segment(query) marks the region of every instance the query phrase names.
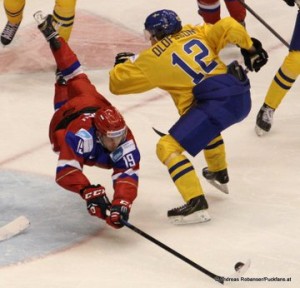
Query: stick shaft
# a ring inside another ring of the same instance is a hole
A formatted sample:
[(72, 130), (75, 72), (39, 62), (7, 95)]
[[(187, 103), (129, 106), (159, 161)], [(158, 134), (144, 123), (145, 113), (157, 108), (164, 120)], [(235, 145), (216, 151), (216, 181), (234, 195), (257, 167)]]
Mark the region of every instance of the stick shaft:
[(242, 0), (238, 0), (245, 8), (250, 13), (260, 22), (275, 36), (288, 48), (289, 48), (289, 43), (288, 43), (267, 23), (250, 7)]
[(124, 220), (121, 220), (123, 224), (133, 231), (142, 236), (148, 240), (162, 248), (175, 256), (183, 261), (187, 263), (195, 268), (213, 279), (218, 282), (222, 284), (224, 283), (224, 277), (220, 276), (217, 275), (204, 268), (173, 249), (154, 238), (133, 225)]

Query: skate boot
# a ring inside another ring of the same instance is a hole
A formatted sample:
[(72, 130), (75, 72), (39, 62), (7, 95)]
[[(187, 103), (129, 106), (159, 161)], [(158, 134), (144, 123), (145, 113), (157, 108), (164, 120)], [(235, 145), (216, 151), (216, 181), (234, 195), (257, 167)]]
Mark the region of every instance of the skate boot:
[(172, 209), (168, 211), (168, 217), (171, 223), (179, 225), (206, 222), (210, 220), (210, 217), (207, 210), (208, 210), (208, 205), (204, 195), (200, 195), (190, 200), (184, 205), (180, 207)]
[(9, 45), (13, 39), (20, 25), (20, 23), (18, 24), (13, 24), (9, 22), (8, 21), (1, 35), (1, 43), (6, 46), (7, 45)]
[(48, 16), (43, 17), (42, 11), (37, 11), (34, 15), (35, 19), (38, 24), (38, 28), (42, 33), (50, 44), (50, 47), (55, 50), (59, 49), (61, 45), (61, 44), (58, 39), (57, 39), (59, 35), (53, 25), (54, 19), (53, 21), (53, 16), (49, 14)]
[(255, 130), (257, 135), (260, 136), (261, 136), (270, 131), (272, 124), (273, 120), (273, 116), (275, 109), (274, 109), (265, 104), (265, 102), (258, 113), (256, 120), (256, 125)]
[(204, 167), (206, 168), (203, 168), (202, 173), (203, 176), (209, 183), (222, 192), (226, 194), (230, 193), (229, 192), (227, 184), (229, 182), (229, 178), (227, 169), (224, 169), (220, 171), (214, 172), (208, 170), (208, 167)]

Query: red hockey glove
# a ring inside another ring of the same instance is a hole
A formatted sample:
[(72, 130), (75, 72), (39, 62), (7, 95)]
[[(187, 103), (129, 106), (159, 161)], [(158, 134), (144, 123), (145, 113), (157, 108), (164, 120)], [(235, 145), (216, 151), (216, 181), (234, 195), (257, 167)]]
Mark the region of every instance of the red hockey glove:
[(97, 217), (105, 220), (107, 216), (106, 211), (110, 210), (111, 204), (107, 196), (106, 197), (105, 189), (103, 186), (99, 185), (90, 185), (80, 191), (80, 194), (85, 201), (86, 199), (88, 213), (89, 212), (92, 216), (97, 216)]
[(134, 53), (130, 52), (120, 52), (122, 53), (118, 53), (115, 58), (115, 62), (114, 66), (115, 66), (119, 64), (123, 63), (129, 59), (130, 57), (135, 55)]
[(254, 38), (251, 38), (252, 41), (256, 51), (252, 53), (247, 50), (242, 48), (241, 50), (241, 54), (243, 55), (245, 64), (250, 71), (253, 71), (258, 72), (262, 66), (263, 66), (267, 63), (268, 59), (268, 55), (266, 51), (262, 48), (262, 45), (260, 41)]
[(106, 218), (106, 222), (113, 227), (117, 229), (121, 228), (124, 226), (121, 222), (120, 220), (122, 219), (126, 221), (129, 219), (129, 215), (131, 207), (131, 203), (128, 202), (124, 200), (114, 200), (110, 210), (110, 217), (108, 217)]

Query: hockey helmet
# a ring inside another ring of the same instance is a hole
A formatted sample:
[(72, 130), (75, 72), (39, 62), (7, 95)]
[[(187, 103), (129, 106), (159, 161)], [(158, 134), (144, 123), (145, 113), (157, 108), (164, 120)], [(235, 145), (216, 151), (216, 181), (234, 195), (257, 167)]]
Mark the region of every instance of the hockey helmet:
[(151, 14), (146, 18), (144, 26), (145, 26), (145, 31), (150, 32), (150, 36), (154, 37), (158, 40), (160, 40), (167, 36), (178, 32), (182, 29), (181, 20), (177, 14), (173, 11), (172, 10), (162, 9), (164, 10), (159, 10)]
[(103, 107), (98, 110), (95, 114), (94, 121), (94, 123), (98, 132), (103, 136), (105, 136), (111, 138), (123, 137), (125, 136), (127, 131), (127, 127), (125, 122), (122, 116), (116, 108), (112, 106), (108, 106), (110, 107)]

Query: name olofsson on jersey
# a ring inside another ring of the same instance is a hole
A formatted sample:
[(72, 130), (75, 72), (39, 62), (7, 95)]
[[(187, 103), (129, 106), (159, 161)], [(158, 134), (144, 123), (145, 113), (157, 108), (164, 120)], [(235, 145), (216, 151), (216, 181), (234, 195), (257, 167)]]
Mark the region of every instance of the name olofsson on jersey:
[[(162, 53), (166, 51), (169, 46), (173, 43), (172, 39), (170, 36), (166, 36), (168, 37), (163, 38), (159, 43), (152, 48), (152, 52), (158, 57), (162, 55)], [(176, 40), (178, 40), (185, 37), (196, 34), (196, 32), (194, 29), (191, 29), (187, 30), (183, 30), (177, 34), (173, 38)]]

